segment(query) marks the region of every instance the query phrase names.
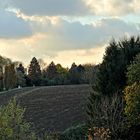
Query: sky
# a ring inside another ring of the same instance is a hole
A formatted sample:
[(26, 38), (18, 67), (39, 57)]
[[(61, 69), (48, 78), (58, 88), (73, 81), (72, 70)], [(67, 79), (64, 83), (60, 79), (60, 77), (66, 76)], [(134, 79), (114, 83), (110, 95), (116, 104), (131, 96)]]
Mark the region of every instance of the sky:
[(139, 35), (140, 31), (140, 1), (138, 0), (73, 0), (0, 0), (0, 55), (10, 58), (15, 61), (22, 61), (25, 65), (29, 64), (31, 60), (34, 56), (38, 59), (42, 58), (48, 65), (52, 60), (56, 63), (60, 63), (64, 66), (69, 67), (74, 61), (78, 64), (83, 64), (88, 63), (97, 64), (101, 62), (106, 48), (108, 44), (113, 38), (120, 39), (125, 37), (129, 37), (133, 35)]

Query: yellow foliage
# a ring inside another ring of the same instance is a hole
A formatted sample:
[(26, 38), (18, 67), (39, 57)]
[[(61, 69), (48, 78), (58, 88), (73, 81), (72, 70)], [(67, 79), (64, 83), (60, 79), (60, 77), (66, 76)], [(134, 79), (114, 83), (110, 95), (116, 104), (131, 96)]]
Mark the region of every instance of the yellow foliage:
[(139, 119), (140, 113), (140, 84), (138, 83), (134, 83), (133, 85), (129, 86), (126, 87), (124, 92), (125, 94), (126, 107), (125, 108), (125, 113), (128, 117), (129, 120), (133, 123), (137, 122), (135, 121), (140, 121), (140, 117)]

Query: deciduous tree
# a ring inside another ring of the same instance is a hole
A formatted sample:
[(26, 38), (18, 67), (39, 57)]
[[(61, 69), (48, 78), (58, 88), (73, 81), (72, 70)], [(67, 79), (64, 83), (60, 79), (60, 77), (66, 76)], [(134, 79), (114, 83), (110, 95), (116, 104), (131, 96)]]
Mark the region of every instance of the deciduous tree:
[(20, 65), (16, 68), (17, 80), (17, 85), (23, 87), (27, 86), (26, 85), (26, 81), (25, 77), (26, 75), (25, 74), (25, 70), (22, 64), (18, 64)]
[(12, 89), (16, 87), (17, 85), (17, 78), (14, 64), (8, 64), (10, 65), (6, 65), (5, 68), (4, 84), (6, 89), (9, 90), (7, 89)]

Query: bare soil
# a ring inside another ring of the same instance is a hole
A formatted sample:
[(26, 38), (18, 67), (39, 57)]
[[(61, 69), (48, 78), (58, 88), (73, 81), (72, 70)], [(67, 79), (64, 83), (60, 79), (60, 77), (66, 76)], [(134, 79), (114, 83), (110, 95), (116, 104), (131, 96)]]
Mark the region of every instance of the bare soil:
[(85, 113), (87, 99), (91, 89), (89, 85), (68, 85), (64, 86), (59, 86), (39, 87), (32, 87), (28, 88), (16, 89), (0, 93), (0, 105), (3, 105), (7, 103), (12, 97), (17, 96), (18, 102), (19, 100), (20, 105), (26, 108), (25, 115), (25, 119), (29, 122), (33, 123), (34, 127), (37, 132), (42, 133), (46, 131), (51, 133), (56, 132), (61, 132), (68, 128), (72, 126), (77, 125), (86, 121), (86, 111)]

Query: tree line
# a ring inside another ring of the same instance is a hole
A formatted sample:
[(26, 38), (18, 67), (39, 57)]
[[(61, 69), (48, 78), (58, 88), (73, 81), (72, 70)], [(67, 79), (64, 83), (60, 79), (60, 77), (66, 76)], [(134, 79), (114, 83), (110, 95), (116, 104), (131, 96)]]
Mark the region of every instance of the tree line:
[(59, 85), (78, 84), (88, 84), (93, 82), (92, 78), (94, 75), (94, 70), (92, 69), (96, 69), (95, 65), (88, 64), (82, 65), (76, 65), (74, 62), (71, 66), (71, 68), (65, 68), (60, 64), (56, 64), (53, 62), (52, 62), (47, 66), (45, 62), (41, 59), (37, 60), (34, 56), (32, 59), (28, 68), (26, 68), (19, 62), (13, 62), (9, 59), (0, 56), (0, 91), (11, 89), (18, 87), (38, 86), (44, 86)]

